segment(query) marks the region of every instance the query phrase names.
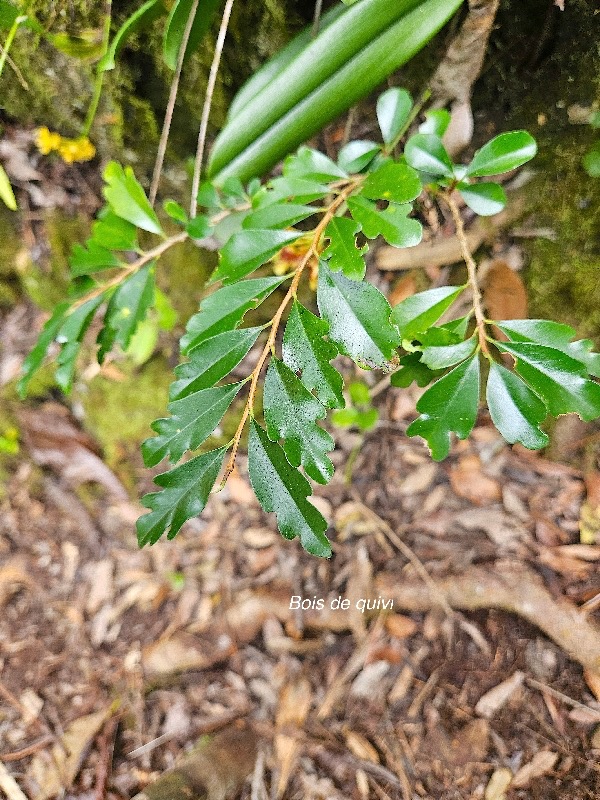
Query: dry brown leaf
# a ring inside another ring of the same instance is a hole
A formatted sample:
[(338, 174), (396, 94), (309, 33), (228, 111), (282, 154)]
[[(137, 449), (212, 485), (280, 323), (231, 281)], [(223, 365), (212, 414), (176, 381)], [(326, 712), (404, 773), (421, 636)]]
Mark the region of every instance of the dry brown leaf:
[(592, 692), (595, 698), (600, 702), (600, 673), (589, 670), (584, 670), (584, 676), (588, 686)]
[(8, 800), (28, 800), (25, 794), (21, 790), (15, 780), (10, 774), (4, 765), (0, 761), (0, 788), (5, 794)]
[(407, 694), (414, 680), (414, 671), (410, 666), (406, 665), (402, 669), (399, 675), (391, 689), (388, 695), (388, 702), (390, 705), (403, 699)]
[(46, 800), (59, 794), (70, 787), (78, 774), (87, 751), (94, 739), (113, 712), (113, 706), (101, 711), (79, 718), (69, 725), (60, 742), (52, 747), (51, 753), (46, 751), (36, 754), (28, 771), (28, 778), (39, 787), (35, 800)]
[(484, 719), (475, 719), (465, 725), (452, 739), (450, 743), (450, 757), (454, 765), (461, 766), (472, 762), (485, 761), (489, 747), (490, 731), (489, 723)]
[(538, 561), (556, 572), (569, 578), (576, 580), (585, 580), (594, 568), (593, 564), (585, 561), (560, 554), (549, 548), (542, 548), (538, 555)]
[(483, 530), (493, 542), (502, 550), (514, 550), (520, 542), (527, 539), (527, 531), (520, 523), (500, 509), (484, 509), (472, 508), (461, 512), (454, 517), (455, 521), (467, 530)]
[(524, 765), (515, 775), (511, 785), (514, 789), (527, 787), (531, 781), (548, 773), (553, 769), (558, 759), (558, 753), (550, 751), (539, 751), (528, 764)]
[(388, 299), (391, 306), (393, 307), (404, 300), (413, 295), (417, 292), (417, 282), (414, 274), (411, 271), (411, 273), (398, 279), (393, 285), (390, 290)]
[(354, 731), (347, 731), (345, 735), (346, 744), (351, 753), (358, 758), (374, 763), (379, 763), (380, 759), (377, 751), (373, 745), (364, 737), (360, 734)]
[(254, 549), (263, 549), (268, 547), (275, 543), (277, 539), (276, 535), (271, 529), (264, 527), (259, 528), (249, 528), (244, 531), (242, 535), (242, 539), (245, 545)]
[(278, 780), (277, 778), (276, 794), (277, 798), (283, 797), (293, 771), (295, 767), (300, 750), (300, 745), (297, 737), (284, 734), (275, 734), (275, 758), (277, 766)]
[(366, 615), (356, 608), (357, 600), (371, 598), (372, 591), (373, 570), (366, 547), (361, 543), (357, 549), (355, 557), (352, 563), (352, 570), (347, 585), (346, 596), (350, 603), (348, 614), (350, 626), (356, 638), (360, 640), (364, 638), (366, 633)]
[(480, 698), (475, 707), (475, 712), (480, 716), (489, 719), (500, 709), (507, 703), (514, 694), (523, 684), (525, 675), (520, 671), (516, 671), (512, 676), (494, 687), (487, 692)]
[[(522, 279), (505, 261), (495, 260), (485, 276), (483, 296), (485, 306), (489, 317), (494, 320), (522, 319), (527, 317), (527, 293)], [(506, 338), (501, 332), (496, 331), (502, 341)]]
[(403, 496), (419, 494), (426, 491), (430, 487), (438, 472), (438, 465), (434, 463), (427, 463), (410, 472), (401, 484), (398, 491)]
[(13, 559), (0, 567), (0, 610), (15, 593), (19, 591), (22, 586), (32, 585), (33, 582), (26, 571), (25, 562), (21, 559)]
[(204, 636), (196, 636), (183, 632), (179, 632), (167, 639), (157, 641), (144, 648), (142, 656), (142, 665), (147, 678), (151, 680), (164, 679), (181, 672), (206, 669), (227, 659), (235, 650), (235, 646), (229, 635), (223, 631), (209, 629)]
[(495, 770), (491, 777), (485, 790), (484, 800), (506, 800), (506, 791), (509, 787), (512, 781), (513, 774), (508, 768), (500, 768)]
[(560, 554), (574, 558), (592, 562), (600, 560), (600, 545), (596, 546), (583, 544), (572, 544), (570, 545), (564, 545), (557, 547), (557, 550)]
[(459, 459), (458, 463), (450, 469), (450, 483), (455, 494), (475, 504), (480, 506), (499, 501), (502, 497), (501, 487), (497, 481), (484, 474), (479, 456), (472, 454), (467, 454)]
[(409, 638), (411, 636), (417, 631), (418, 627), (417, 623), (411, 618), (401, 614), (394, 614), (386, 618), (385, 625), (388, 633), (396, 638), (401, 639)]
[(278, 776), (277, 785), (277, 797), (281, 797), (284, 793), (295, 768), (300, 749), (300, 739), (302, 727), (308, 715), (312, 702), (312, 691), (308, 679), (301, 677), (284, 685), (280, 695), (276, 719), (276, 726), (279, 732), (275, 735), (275, 752)]

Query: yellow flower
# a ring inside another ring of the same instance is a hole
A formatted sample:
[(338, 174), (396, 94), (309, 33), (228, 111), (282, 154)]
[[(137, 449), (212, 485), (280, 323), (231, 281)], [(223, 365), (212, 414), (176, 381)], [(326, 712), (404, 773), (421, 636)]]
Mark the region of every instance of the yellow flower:
[(52, 132), (45, 126), (38, 129), (36, 135), (36, 144), (41, 154), (46, 155), (53, 151), (57, 151), (63, 160), (68, 163), (87, 161), (91, 160), (96, 155), (96, 149), (87, 136), (83, 136), (75, 139), (64, 137), (55, 132)]

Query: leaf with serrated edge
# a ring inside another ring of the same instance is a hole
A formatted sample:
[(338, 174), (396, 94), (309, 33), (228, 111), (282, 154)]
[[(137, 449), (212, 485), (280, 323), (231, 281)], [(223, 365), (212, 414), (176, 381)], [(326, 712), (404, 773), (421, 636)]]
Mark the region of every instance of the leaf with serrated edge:
[(323, 257), (327, 260), (329, 268), (333, 271), (341, 271), (349, 278), (355, 280), (362, 280), (366, 271), (366, 267), (363, 257), (368, 250), (368, 245), (359, 248), (356, 243), (356, 234), (360, 232), (362, 226), (351, 219), (340, 217), (334, 217), (329, 223), (325, 231), (325, 237), (329, 239), (329, 244), (323, 253)]
[(409, 118), (412, 107), (412, 99), (409, 93), (403, 89), (394, 87), (389, 89), (379, 96), (376, 109), (380, 129), (381, 129), (383, 140), (386, 144), (392, 143), (400, 133), (407, 122)]
[(319, 511), (306, 499), (311, 493), (310, 484), (300, 471), (290, 465), (281, 446), (275, 442), (271, 442), (263, 428), (252, 419), (250, 430), (248, 448), (248, 468), (251, 484), (263, 509), (268, 512), (276, 512), (279, 530), (286, 539), (299, 537), (302, 547), (314, 556), (327, 557), (331, 556), (331, 548), (326, 536), (327, 523)]
[(473, 336), (462, 342), (456, 344), (444, 346), (432, 346), (424, 348), (421, 360), (429, 369), (444, 369), (455, 365), (472, 355), (477, 343)]
[(337, 165), (323, 153), (311, 148), (304, 146), (299, 148), (296, 154), (288, 156), (284, 161), (283, 170), (283, 177), (328, 182), (349, 177), (347, 173)]
[(113, 345), (117, 342), (125, 352), (139, 323), (144, 320), (149, 308), (153, 305), (155, 285), (154, 281), (155, 269), (153, 264), (148, 264), (125, 280), (116, 288), (110, 299), (104, 319), (104, 326), (99, 333), (97, 341), (100, 346), (98, 353), (98, 362), (102, 363), (107, 353), (112, 349)]
[(425, 366), (420, 360), (421, 352), (407, 354), (400, 359), (400, 369), (391, 375), (391, 385), (400, 388), (406, 388), (414, 382), (421, 388), (427, 386), (437, 377), (442, 374), (443, 370), (432, 370)]
[(136, 525), (139, 545), (155, 544), (164, 533), (168, 533), (168, 539), (173, 539), (187, 520), (197, 516), (203, 511), (222, 465), (226, 449), (224, 447), (198, 456), (176, 467), (170, 471), (159, 475), (154, 479), (155, 483), (162, 488), (162, 491), (146, 494), (141, 500), (142, 505), (152, 511), (138, 518)]
[(99, 245), (92, 239), (87, 242), (86, 248), (78, 243), (74, 244), (69, 260), (72, 275), (76, 277), (89, 274), (107, 269), (116, 268), (125, 266), (117, 256), (109, 250)]
[(265, 378), (264, 391), (264, 414), (268, 434), (272, 441), (284, 439), (284, 451), (291, 464), (297, 468), (301, 463), (309, 477), (322, 484), (328, 483), (333, 474), (334, 468), (327, 454), (334, 446), (334, 441), (330, 435), (315, 423), (326, 416), (326, 409), (306, 388), (292, 370), (283, 362), (278, 359), (272, 358)]
[(571, 341), (576, 334), (575, 329), (565, 324), (547, 320), (526, 319), (495, 322), (496, 326), (502, 330), (512, 342), (529, 341), (548, 346), (563, 352), (585, 365), (589, 374), (600, 378), (600, 353), (592, 352), (593, 342), (587, 339)]
[(168, 410), (173, 415), (169, 418), (159, 419), (152, 423), (151, 428), (159, 435), (148, 439), (142, 445), (142, 453), (146, 466), (154, 466), (168, 456), (171, 462), (177, 462), (186, 451), (198, 448), (215, 430), (243, 384), (239, 383), (201, 390), (169, 403)]
[(450, 436), (453, 431), (461, 439), (465, 439), (470, 433), (476, 421), (479, 396), (479, 360), (477, 355), (458, 366), (437, 381), (422, 395), (417, 404), (417, 409), (422, 415), (407, 428), (407, 435), (412, 436), (418, 435), (427, 440), (433, 459), (437, 461), (443, 460), (448, 455), (450, 447)]
[(412, 206), (408, 204), (397, 205), (391, 202), (385, 210), (378, 209), (376, 203), (359, 196), (348, 199), (348, 206), (353, 219), (361, 225), (364, 235), (372, 240), (381, 234), (390, 245), (401, 248), (416, 246), (422, 240), (422, 226), (418, 221), (407, 216), (412, 212)]
[(547, 410), (543, 403), (519, 377), (499, 364), (491, 363), (486, 390), (486, 401), (493, 423), (506, 441), (512, 444), (518, 442), (528, 449), (536, 450), (546, 446), (549, 440), (548, 436), (539, 428), (539, 424), (546, 418)]
[(299, 231), (261, 230), (242, 230), (231, 237), (221, 251), (219, 264), (212, 277), (213, 281), (222, 280), (224, 284), (229, 284), (243, 278), (267, 262), (285, 246), (295, 241), (303, 234)]
[(428, 290), (410, 296), (394, 307), (391, 314), (391, 322), (398, 327), (402, 339), (412, 339), (425, 331), (437, 321), (452, 304), (459, 294), (464, 290), (465, 286), (447, 286)]
[(329, 326), (325, 321), (314, 315), (295, 300), (289, 315), (283, 339), (282, 352), (284, 362), (293, 370), (300, 373), (300, 380), (308, 390), (313, 391), (322, 404), (329, 408), (342, 408), (345, 404), (342, 392), (343, 386), (342, 376), (329, 362), (338, 355), (338, 350), (332, 343), (322, 338), (329, 332)]
[(421, 182), (417, 172), (409, 166), (391, 161), (386, 161), (367, 177), (360, 192), (362, 196), (372, 200), (385, 200), (402, 204), (409, 203), (418, 197), (422, 190)]
[(148, 200), (142, 187), (137, 180), (131, 167), (123, 167), (115, 161), (109, 163), (105, 169), (103, 177), (107, 185), (103, 188), (103, 193), (113, 212), (118, 216), (147, 231), (157, 234), (162, 234), (162, 229), (157, 217)]
[(81, 343), (93, 319), (98, 308), (105, 298), (101, 295), (89, 300), (72, 311), (65, 319), (56, 336), (56, 341), (61, 344), (61, 350), (56, 360), (58, 365), (55, 374), (55, 379), (58, 386), (66, 393), (70, 392), (75, 368), (75, 362), (81, 347)]
[(400, 339), (395, 330), (388, 321), (391, 309), (386, 299), (376, 287), (364, 282), (351, 281), (339, 273), (332, 273), (322, 261), (320, 262), (317, 301), (320, 313), (329, 325), (329, 337), (342, 353), (350, 357), (358, 364), (367, 368), (385, 367), (394, 356), (396, 348), (400, 343)]
[(265, 299), (282, 283), (286, 280), (288, 276), (281, 276), (246, 280), (221, 288), (202, 300), (199, 311), (191, 317), (186, 326), (186, 332), (180, 341), (181, 350), (184, 355), (203, 341), (214, 336), (219, 333), (236, 328), (241, 322), (246, 312), (257, 307)]
[(563, 352), (550, 347), (527, 342), (519, 343), (496, 342), (496, 346), (503, 352), (511, 353), (516, 359), (515, 370), (544, 402), (553, 416), (569, 413), (577, 413), (584, 421), (590, 421), (600, 416), (600, 385), (588, 379), (586, 369), (584, 365)]
[(137, 229), (135, 225), (128, 221), (118, 216), (106, 206), (100, 213), (97, 219), (92, 226), (92, 240), (95, 244), (108, 249), (125, 251), (136, 250), (138, 246), (137, 237)]
[(217, 382), (228, 375), (240, 362), (247, 354), (256, 341), (263, 328), (259, 327), (224, 332), (204, 341), (190, 350), (188, 354), (190, 361), (177, 366), (174, 371), (178, 379), (171, 384), (169, 392), (169, 400), (180, 399), (194, 392), (214, 386)]

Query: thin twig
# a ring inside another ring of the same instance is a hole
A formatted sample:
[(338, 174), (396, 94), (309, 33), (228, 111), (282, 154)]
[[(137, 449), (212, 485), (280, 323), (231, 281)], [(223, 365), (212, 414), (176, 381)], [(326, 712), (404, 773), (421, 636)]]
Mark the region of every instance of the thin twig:
[(193, 25), (199, 5), (199, 0), (194, 0), (187, 19), (176, 63), (176, 67), (171, 86), (155, 163), (154, 167), (149, 196), (150, 204), (154, 206), (159, 185), (170, 132), (171, 125), (187, 48)]
[(234, 0), (227, 0), (223, 13), (220, 27), (215, 46), (215, 50), (211, 66), (202, 114), (195, 159), (190, 208), (190, 215), (193, 219), (197, 214), (197, 197), (199, 189), (201, 173), (204, 155), (208, 125), (214, 91), (224, 45)]
[(321, 18), (322, 10), (322, 0), (316, 0), (313, 21), (312, 29), (311, 34), (313, 39), (318, 35), (320, 27)]
[(55, 737), (51, 734), (47, 734), (31, 744), (17, 751), (0, 754), (0, 761), (7, 762), (12, 762), (21, 760), (37, 752), (55, 741)]
[(482, 296), (478, 281), (477, 272), (477, 266), (471, 253), (465, 232), (464, 225), (459, 209), (456, 203), (449, 192), (442, 195), (450, 210), (455, 224), (456, 234), (461, 246), (463, 256), (468, 272), (468, 280), (473, 296), (473, 307), (481, 350), (487, 358), (490, 358), (489, 350), (486, 337), (486, 327), (485, 316), (482, 304)]

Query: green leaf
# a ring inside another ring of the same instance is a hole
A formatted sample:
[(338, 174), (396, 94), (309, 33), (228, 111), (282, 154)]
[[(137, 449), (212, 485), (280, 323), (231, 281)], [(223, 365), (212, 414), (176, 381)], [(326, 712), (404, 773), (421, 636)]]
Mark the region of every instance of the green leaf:
[(333, 475), (334, 467), (326, 453), (335, 447), (334, 441), (328, 433), (317, 425), (316, 421), (326, 416), (326, 409), (305, 387), (293, 371), (282, 361), (276, 358), (272, 358), (266, 375), (264, 387), (264, 415), (269, 437), (273, 441), (284, 439), (283, 449), (290, 463), (296, 467), (302, 465), (309, 476), (321, 484), (327, 484)]
[(369, 387), (362, 381), (352, 381), (348, 387), (348, 392), (351, 402), (355, 405), (368, 405), (371, 401)]
[(112, 161), (107, 166), (104, 172), (104, 179), (107, 184), (103, 191), (104, 195), (112, 210), (116, 215), (149, 232), (162, 235), (163, 233), (157, 217), (148, 200), (142, 187), (136, 179), (131, 167), (123, 168), (119, 163)]
[(433, 134), (441, 139), (449, 126), (451, 119), (450, 113), (445, 109), (436, 109), (425, 113), (425, 121), (419, 125), (419, 133), (424, 134)]
[(395, 354), (395, 349), (401, 341), (395, 330), (389, 323), (390, 308), (388, 302), (378, 289), (367, 283), (350, 280), (340, 273), (332, 273), (322, 261), (319, 268), (317, 300), (320, 314), (329, 323), (329, 338), (342, 353), (350, 357), (358, 364), (367, 368), (386, 367)]
[(107, 51), (98, 64), (98, 71), (100, 72), (114, 69), (116, 65), (115, 61), (118, 54), (128, 38), (136, 31), (144, 26), (149, 24), (161, 14), (163, 9), (160, 0), (147, 0), (126, 19), (115, 35)]
[(125, 251), (134, 251), (138, 249), (137, 233), (137, 229), (135, 225), (112, 212), (109, 208), (105, 207), (100, 213), (92, 228), (92, 240), (97, 245), (110, 250)]
[(279, 530), (286, 539), (299, 537), (302, 547), (314, 556), (327, 557), (331, 556), (331, 548), (326, 536), (327, 523), (319, 511), (306, 499), (311, 493), (311, 488), (306, 478), (295, 468), (290, 465), (280, 445), (270, 441), (266, 432), (252, 419), (249, 437), (248, 450), (248, 465), (250, 481), (263, 510), (276, 513)]
[(337, 165), (322, 152), (302, 145), (296, 154), (286, 157), (283, 167), (283, 174), (286, 178), (310, 180), (321, 182), (330, 182), (348, 177), (347, 173)]
[(481, 177), (495, 175), (507, 172), (520, 166), (533, 158), (537, 151), (537, 146), (534, 138), (527, 131), (514, 131), (498, 135), (477, 151), (465, 174), (474, 177)]
[(156, 543), (164, 533), (168, 533), (168, 539), (173, 539), (187, 520), (197, 516), (204, 510), (213, 486), (221, 469), (226, 449), (223, 447), (198, 456), (165, 473), (159, 475), (153, 480), (163, 491), (147, 494), (141, 500), (142, 505), (152, 511), (137, 519), (136, 523), (139, 546)]
[(422, 184), (416, 171), (409, 166), (391, 161), (386, 161), (368, 176), (360, 192), (363, 197), (374, 200), (387, 200), (402, 204), (411, 202), (418, 197), (422, 189)]
[(412, 295), (394, 307), (391, 316), (391, 322), (398, 327), (402, 339), (412, 340), (420, 334), (424, 332), (438, 320), (452, 304), (459, 294), (464, 290), (465, 286), (447, 286), (428, 290)]
[(184, 208), (178, 203), (170, 199), (163, 202), (163, 210), (176, 222), (186, 227), (189, 221), (188, 215)]
[(331, 270), (336, 272), (341, 270), (348, 278), (355, 280), (362, 280), (366, 271), (366, 266), (363, 257), (368, 250), (368, 244), (358, 248), (355, 235), (361, 231), (361, 225), (351, 219), (344, 217), (335, 217), (328, 223), (324, 236), (329, 239), (329, 243), (322, 256), (328, 261), (328, 265)]
[(232, 236), (221, 250), (219, 264), (212, 277), (213, 281), (222, 280), (226, 285), (239, 280), (263, 265), (281, 250), (285, 246), (304, 235), (299, 231), (261, 230), (242, 230)]
[(414, 382), (420, 387), (424, 387), (430, 384), (437, 377), (442, 374), (443, 370), (431, 370), (420, 361), (421, 352), (416, 352), (407, 354), (400, 359), (401, 368), (392, 374), (391, 379), (391, 385), (400, 388), (406, 388)]
[(331, 420), (334, 425), (341, 427), (356, 427), (363, 431), (367, 431), (373, 428), (379, 417), (378, 409), (372, 408), (364, 411), (360, 411), (354, 408), (347, 408), (334, 411), (331, 416)]
[(503, 352), (508, 352), (516, 358), (515, 370), (544, 402), (553, 416), (569, 413), (577, 413), (585, 422), (600, 417), (600, 385), (586, 378), (587, 370), (583, 364), (560, 351), (550, 347), (529, 342), (517, 343), (496, 342), (496, 346)]
[(252, 279), (244, 281), (221, 288), (202, 300), (199, 312), (192, 316), (186, 325), (186, 333), (180, 340), (182, 354), (186, 354), (195, 346), (221, 332), (234, 329), (239, 325), (247, 311), (255, 308), (265, 299), (282, 283), (286, 280), (287, 276)]
[(165, 331), (171, 331), (177, 322), (179, 316), (177, 311), (173, 306), (169, 298), (156, 286), (154, 302), (159, 327)]
[(151, 426), (158, 436), (147, 439), (142, 445), (142, 453), (145, 465), (149, 467), (154, 466), (168, 456), (170, 461), (177, 462), (186, 451), (196, 449), (206, 440), (219, 424), (243, 384), (240, 382), (219, 387), (204, 389), (169, 403), (168, 409), (172, 417), (156, 420)]
[(600, 378), (600, 354), (592, 352), (593, 344), (592, 340), (579, 340), (571, 342), (577, 332), (571, 326), (557, 322), (545, 320), (526, 319), (502, 321), (495, 323), (508, 337), (512, 342), (524, 342), (528, 341), (548, 346), (561, 351), (585, 365), (589, 374)]
[(139, 323), (145, 319), (146, 315), (154, 300), (155, 284), (154, 286), (155, 269), (154, 264), (150, 263), (133, 274), (121, 283), (115, 290), (110, 298), (104, 320), (104, 325), (98, 336), (99, 349), (98, 354), (98, 362), (102, 363), (106, 355), (113, 347), (116, 342), (126, 351)]
[(449, 454), (450, 444), (450, 436), (453, 431), (461, 439), (465, 439), (470, 433), (476, 421), (479, 396), (479, 360), (477, 355), (458, 366), (437, 381), (422, 395), (417, 404), (417, 409), (422, 415), (407, 428), (407, 435), (412, 436), (419, 435), (427, 440), (433, 459), (437, 461), (443, 460)]
[(0, 166), (0, 198), (3, 202), (10, 210), (15, 211), (17, 210), (17, 204), (15, 196), (7, 174), (1, 164)]
[(10, 29), (21, 14), (21, 10), (6, 0), (0, 0), (0, 28), (5, 29)]
[(340, 408), (344, 406), (342, 375), (328, 362), (338, 355), (337, 347), (323, 338), (328, 332), (329, 326), (325, 321), (314, 315), (295, 300), (288, 318), (283, 339), (282, 352), (284, 362), (293, 370), (300, 373), (300, 380), (309, 391), (314, 391), (321, 403), (328, 408)]
[(272, 180), (269, 184), (269, 189), (263, 196), (259, 205), (260, 207), (291, 198), (293, 198), (295, 202), (300, 204), (313, 202), (324, 198), (329, 192), (329, 187), (321, 182), (312, 180), (297, 178), (280, 177)]
[(394, 87), (389, 89), (379, 96), (376, 108), (379, 125), (383, 138), (384, 144), (391, 144), (397, 138), (408, 121), (412, 108), (413, 102), (411, 96), (406, 90)]
[(439, 136), (432, 134), (424, 134), (420, 133), (413, 136), (407, 141), (404, 152), (405, 157), (409, 165), (415, 169), (433, 176), (453, 177), (454, 171), (452, 162)]
[(519, 377), (501, 365), (493, 362), (490, 367), (486, 393), (486, 401), (493, 423), (508, 443), (520, 442), (526, 448), (535, 450), (547, 446), (549, 437), (539, 428), (539, 424), (545, 419), (547, 412), (543, 403)]
[(273, 229), (286, 228), (295, 224), (315, 214), (316, 210), (312, 206), (290, 203), (275, 203), (259, 209), (246, 216), (242, 224), (243, 229)]
[(427, 367), (433, 370), (448, 368), (457, 364), (472, 355), (477, 343), (475, 337), (471, 336), (470, 338), (462, 342), (456, 344), (443, 346), (432, 346), (424, 348), (421, 360)]
[(51, 344), (55, 339), (65, 319), (66, 312), (69, 308), (69, 302), (63, 302), (56, 306), (52, 315), (45, 324), (35, 345), (25, 359), (22, 366), (22, 376), (17, 385), (17, 389), (19, 394), (22, 399), (26, 396), (28, 384), (41, 365)]
[(194, 392), (213, 386), (232, 371), (247, 354), (256, 341), (262, 330), (259, 326), (240, 330), (226, 331), (202, 342), (187, 352), (191, 361), (180, 365), (175, 368), (175, 374), (178, 380), (172, 383), (169, 392), (170, 400), (180, 399)]
[(100, 56), (103, 50), (103, 45), (99, 38), (97, 30), (89, 30), (83, 31), (78, 35), (72, 35), (64, 32), (48, 36), (49, 40), (56, 49), (64, 54), (73, 58), (78, 58), (83, 60), (96, 58)]
[(75, 309), (66, 317), (55, 338), (61, 345), (61, 350), (57, 358), (57, 369), (55, 373), (55, 379), (58, 386), (66, 393), (70, 392), (75, 368), (75, 364), (83, 338), (92, 321), (99, 306), (105, 298), (101, 295), (88, 301)]
[(97, 244), (94, 239), (90, 239), (87, 244), (87, 248), (79, 244), (74, 244), (72, 250), (69, 260), (72, 276), (78, 276), (87, 275), (99, 271), (113, 268), (124, 267), (125, 265), (113, 252)]
[[(176, 69), (177, 61), (182, 42), (187, 21), (191, 12), (193, 0), (176, 0), (167, 20), (163, 42), (163, 53), (165, 62), (172, 71)], [(220, 0), (203, 0), (200, 4), (195, 16), (185, 54), (186, 59), (197, 50), (203, 37), (209, 28), (213, 17), (220, 5)]]
[(461, 182), (457, 187), (460, 194), (467, 205), (477, 214), (481, 216), (490, 216), (498, 213), (505, 208), (507, 201), (506, 195), (503, 188), (498, 184), (491, 182), (487, 182), (471, 185)]
[(380, 210), (374, 202), (368, 200), (363, 197), (358, 196), (349, 198), (348, 207), (352, 216), (360, 225), (366, 237), (372, 239), (382, 235), (387, 242), (394, 247), (411, 247), (419, 244), (422, 238), (422, 226), (418, 221), (409, 217), (413, 207), (410, 203), (399, 205), (390, 203), (386, 209)]
[(208, 236), (211, 231), (211, 224), (207, 215), (198, 215), (186, 223), (186, 231), (192, 239), (200, 240)]
[(139, 323), (131, 339), (126, 351), (126, 354), (135, 366), (141, 366), (149, 360), (155, 351), (158, 340), (159, 332), (158, 321), (154, 318), (147, 318)]
[(381, 146), (375, 142), (364, 140), (356, 140), (348, 143), (341, 149), (338, 155), (338, 165), (347, 172), (351, 174), (358, 173), (365, 169), (381, 151)]
[(582, 158), (582, 163), (585, 170), (590, 177), (596, 178), (600, 177), (600, 139), (593, 146)]

